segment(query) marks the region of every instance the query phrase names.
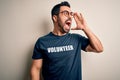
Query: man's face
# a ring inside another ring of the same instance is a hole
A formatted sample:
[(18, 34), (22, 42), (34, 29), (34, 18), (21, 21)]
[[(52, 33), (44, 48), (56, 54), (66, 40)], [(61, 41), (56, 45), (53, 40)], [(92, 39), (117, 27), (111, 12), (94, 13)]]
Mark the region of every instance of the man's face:
[[(57, 19), (57, 24), (58, 24), (58, 26), (61, 32), (63, 33), (68, 33), (70, 31), (71, 25), (72, 24), (72, 16), (70, 15), (71, 9), (68, 7), (67, 6), (62, 6), (60, 7), (60, 11)], [(69, 13), (68, 12), (69, 12)], [(67, 14), (68, 13), (68, 14)]]

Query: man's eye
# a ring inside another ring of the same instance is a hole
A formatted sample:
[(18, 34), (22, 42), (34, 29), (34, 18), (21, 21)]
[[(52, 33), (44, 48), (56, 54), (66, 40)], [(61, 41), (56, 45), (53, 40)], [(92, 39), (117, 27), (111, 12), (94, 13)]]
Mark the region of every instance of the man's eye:
[(68, 15), (68, 12), (65, 12), (66, 15)]

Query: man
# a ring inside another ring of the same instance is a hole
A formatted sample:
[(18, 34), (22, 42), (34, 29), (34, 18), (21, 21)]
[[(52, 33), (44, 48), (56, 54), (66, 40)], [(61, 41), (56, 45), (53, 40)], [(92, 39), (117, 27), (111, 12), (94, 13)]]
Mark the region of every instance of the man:
[[(70, 8), (70, 4), (69, 3), (65, 1), (66, 2), (61, 2), (61, 3), (54, 6), (51, 12), (52, 16), (53, 24), (54, 22), (54, 27), (53, 31), (48, 34), (44, 36), (39, 38), (36, 43), (35, 46), (32, 58), (33, 58), (33, 60), (31, 70), (31, 76), (32, 80), (40, 80), (40, 77), (41, 73), (40, 73), (41, 71), (44, 79), (45, 80), (82, 80), (81, 67), (81, 50), (83, 50), (87, 52), (94, 52), (99, 53), (103, 51), (103, 49), (102, 45), (100, 41), (92, 32), (88, 27), (86, 23), (84, 18), (80, 12), (80, 14), (75, 12), (75, 13), (72, 12)], [(88, 38), (86, 38), (79, 34), (73, 34), (69, 33), (70, 29), (75, 30), (79, 30), (84, 32)], [(71, 29), (72, 19), (73, 17), (76, 22), (76, 27), (72, 28)], [(42, 68), (42, 71), (41, 70)]]

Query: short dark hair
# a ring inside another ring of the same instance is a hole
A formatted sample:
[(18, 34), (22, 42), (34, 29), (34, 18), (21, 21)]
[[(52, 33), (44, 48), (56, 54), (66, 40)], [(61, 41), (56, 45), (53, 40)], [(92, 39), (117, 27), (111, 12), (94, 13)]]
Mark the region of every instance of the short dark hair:
[(59, 14), (60, 8), (61, 6), (65, 6), (70, 7), (70, 4), (66, 1), (64, 1), (60, 3), (55, 5), (52, 9), (51, 12), (51, 14), (52, 18), (54, 14), (55, 15)]

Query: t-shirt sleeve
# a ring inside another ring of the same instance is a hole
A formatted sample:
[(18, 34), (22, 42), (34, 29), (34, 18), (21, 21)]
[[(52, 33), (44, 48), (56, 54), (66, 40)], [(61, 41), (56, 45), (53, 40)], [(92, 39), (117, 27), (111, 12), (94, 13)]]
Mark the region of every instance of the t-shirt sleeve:
[(79, 37), (81, 38), (81, 49), (85, 51), (86, 47), (88, 46), (90, 42), (89, 39), (83, 36)]
[(39, 39), (38, 39), (34, 47), (32, 58), (33, 59), (41, 59), (42, 57), (42, 51), (40, 47), (40, 43)]

